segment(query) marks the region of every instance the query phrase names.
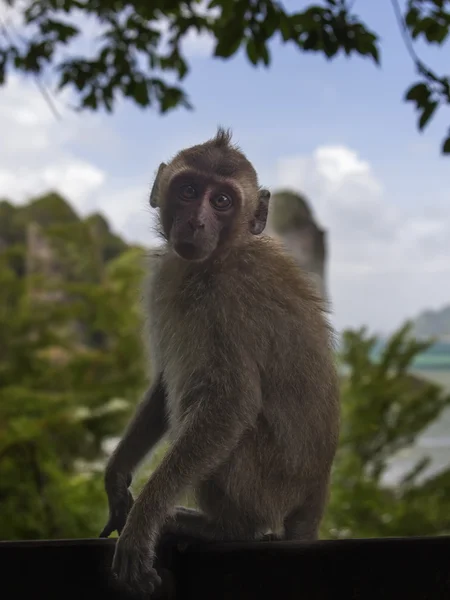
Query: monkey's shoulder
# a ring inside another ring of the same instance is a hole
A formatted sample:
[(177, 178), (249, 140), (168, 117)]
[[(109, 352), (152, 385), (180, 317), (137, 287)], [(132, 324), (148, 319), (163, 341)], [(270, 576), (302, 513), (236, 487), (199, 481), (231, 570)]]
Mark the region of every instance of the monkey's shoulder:
[(149, 281), (149, 308), (157, 320), (168, 319), (172, 324), (190, 319), (193, 327), (196, 320), (203, 326), (206, 321), (217, 328), (225, 324), (228, 329), (234, 326), (248, 330), (254, 322), (258, 322), (260, 329), (266, 321), (269, 328), (271, 319), (284, 316), (289, 320), (297, 318), (309, 319), (312, 314), (322, 312), (323, 308), (321, 299), (296, 262), (284, 250), (280, 244), (271, 238), (261, 237), (243, 247), (230, 252), (225, 260), (208, 266), (190, 265), (168, 253), (162, 253), (155, 259)]
[(280, 242), (268, 236), (262, 236), (249, 244), (238, 268), (239, 272), (247, 271), (253, 286), (257, 280), (256, 290), (264, 291), (269, 300), (285, 303), (292, 309), (292, 304), (299, 306), (303, 310), (307, 306), (312, 310), (323, 311), (324, 303), (314, 285), (292, 256)]

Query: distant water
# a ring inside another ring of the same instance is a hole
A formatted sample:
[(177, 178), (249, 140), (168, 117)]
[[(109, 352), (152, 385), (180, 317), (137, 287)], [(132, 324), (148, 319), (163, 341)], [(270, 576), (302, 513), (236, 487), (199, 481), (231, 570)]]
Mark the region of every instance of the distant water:
[[(438, 420), (427, 428), (418, 438), (416, 444), (412, 447), (402, 451), (391, 460), (390, 466), (383, 480), (388, 484), (394, 484), (405, 474), (421, 459), (426, 456), (431, 459), (431, 463), (423, 475), (424, 477), (440, 471), (450, 465), (450, 407), (441, 416)], [(412, 364), (411, 373), (412, 374), (436, 384), (450, 394), (450, 343), (439, 342), (433, 345), (426, 351), (418, 355)], [(373, 359), (377, 360), (384, 346), (384, 342), (380, 342), (375, 348), (373, 354)]]
[[(448, 370), (450, 373), (450, 343), (446, 342), (440, 342), (431, 346), (424, 352), (416, 356), (411, 366), (416, 370), (431, 370), (429, 371)], [(384, 341), (380, 341), (376, 346), (373, 353), (374, 359), (377, 359), (386, 343)]]
[[(420, 436), (415, 446), (398, 454), (392, 461), (390, 468), (385, 477), (386, 483), (394, 483), (418, 461), (425, 456), (431, 457), (431, 463), (424, 475), (425, 476), (438, 472), (450, 465), (450, 408), (441, 415), (438, 421), (429, 426)], [(426, 351), (418, 355), (412, 364), (411, 372), (415, 375), (438, 385), (450, 394), (450, 342), (440, 342), (433, 345)], [(380, 343), (374, 353), (375, 360), (383, 348), (383, 343)]]
[[(427, 456), (432, 460), (424, 475), (424, 477), (443, 470), (450, 465), (450, 409), (446, 409), (439, 420), (428, 427), (419, 437), (415, 446), (399, 453), (392, 461), (390, 467), (385, 476), (386, 483), (394, 483), (415, 465), (423, 456)], [(412, 374), (439, 385), (448, 393), (450, 393), (450, 369), (443, 369), (440, 365), (437, 369), (432, 367), (424, 361), (426, 366), (420, 369), (416, 368), (412, 370)]]

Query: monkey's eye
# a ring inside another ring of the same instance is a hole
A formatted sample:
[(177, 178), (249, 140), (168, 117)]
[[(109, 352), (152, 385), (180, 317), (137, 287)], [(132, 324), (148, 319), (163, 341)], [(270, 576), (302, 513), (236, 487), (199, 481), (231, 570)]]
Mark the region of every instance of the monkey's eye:
[(232, 201), (230, 197), (224, 194), (220, 194), (220, 195), (213, 198), (211, 198), (210, 202), (213, 207), (217, 210), (225, 210), (229, 209), (232, 205)]
[(181, 196), (185, 199), (192, 199), (196, 198), (197, 194), (197, 192), (195, 188), (191, 185), (185, 185), (180, 188)]

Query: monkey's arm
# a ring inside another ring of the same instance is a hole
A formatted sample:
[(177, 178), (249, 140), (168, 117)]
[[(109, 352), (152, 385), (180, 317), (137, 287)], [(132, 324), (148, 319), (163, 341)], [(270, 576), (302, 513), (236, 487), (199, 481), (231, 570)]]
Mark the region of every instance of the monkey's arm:
[(161, 376), (159, 376), (154, 383), (146, 392), (122, 439), (108, 461), (105, 474), (105, 485), (108, 497), (110, 513), (109, 520), (99, 537), (107, 537), (116, 529), (120, 534), (125, 524), (127, 516), (133, 504), (133, 499), (128, 489), (132, 479), (132, 473), (144, 457), (158, 442), (163, 436), (167, 429), (166, 413), (165, 409), (166, 395)]
[(145, 582), (151, 583), (154, 576), (153, 568), (154, 548), (164, 522), (179, 496), (188, 485), (194, 484), (216, 468), (225, 460), (236, 446), (246, 430), (255, 424), (261, 407), (261, 398), (259, 372), (252, 360), (243, 361), (236, 369), (228, 359), (223, 367), (216, 361), (195, 375), (195, 383), (182, 400), (185, 415), (177, 438), (151, 477), (131, 510), (125, 527), (116, 546), (113, 569), (121, 583), (137, 588), (147, 589)]
[(131, 474), (147, 454), (160, 440), (167, 431), (167, 425), (165, 405), (166, 395), (161, 375), (160, 375), (145, 393), (126, 431), (110, 459), (106, 471), (106, 479), (109, 472)]
[(163, 523), (167, 510), (173, 507), (178, 497), (188, 485), (193, 485), (219, 466), (229, 455), (236, 446), (246, 430), (255, 425), (261, 406), (261, 397), (259, 373), (255, 364), (241, 362), (239, 370), (227, 364), (224, 370), (214, 365), (194, 377), (198, 384), (184, 396), (181, 404), (186, 407), (186, 415), (183, 421), (177, 438), (144, 488), (136, 504), (136, 512), (149, 511)]

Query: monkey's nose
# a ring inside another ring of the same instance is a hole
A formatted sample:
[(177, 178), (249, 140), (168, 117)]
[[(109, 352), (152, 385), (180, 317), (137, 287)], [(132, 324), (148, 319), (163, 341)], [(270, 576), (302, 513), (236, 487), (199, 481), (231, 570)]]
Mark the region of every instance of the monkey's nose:
[(192, 230), (193, 231), (199, 230), (200, 229), (204, 229), (205, 225), (205, 223), (201, 221), (200, 221), (196, 218), (191, 218), (189, 219), (188, 220), (188, 224)]

